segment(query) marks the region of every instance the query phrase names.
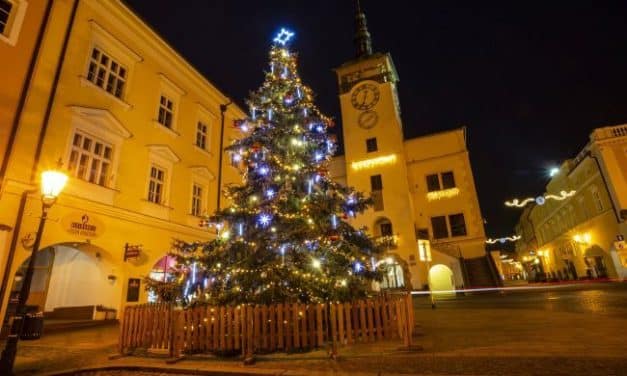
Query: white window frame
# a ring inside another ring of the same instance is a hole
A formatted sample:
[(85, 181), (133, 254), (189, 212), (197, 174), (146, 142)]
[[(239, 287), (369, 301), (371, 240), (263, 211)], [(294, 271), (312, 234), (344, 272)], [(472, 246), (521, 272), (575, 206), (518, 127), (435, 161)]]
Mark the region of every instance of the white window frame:
[[(123, 109), (128, 110), (133, 107), (129, 103), (125, 102), (125, 98), (127, 98), (131, 89), (134, 72), (136, 63), (143, 61), (142, 57), (117, 38), (94, 20), (89, 20), (90, 26), (90, 40), (85, 53), (85, 60), (83, 69), (79, 77), (81, 85), (94, 88), (120, 105)], [(98, 86), (87, 79), (87, 74), (89, 70), (89, 65), (91, 61), (92, 52), (94, 48), (97, 48), (126, 69), (125, 87), (120, 98), (106, 91), (105, 89)]]
[(94, 108), (79, 106), (70, 106), (69, 108), (71, 121), (67, 136), (64, 160), (67, 167), (71, 156), (74, 134), (81, 133), (91, 136), (110, 145), (113, 150), (108, 180), (106, 186), (101, 186), (75, 177), (71, 175), (72, 182), (66, 186), (65, 190), (69, 193), (96, 201), (113, 202), (113, 193), (116, 188), (118, 171), (120, 159), (120, 151), (125, 140), (133, 136), (114, 115), (105, 109)]
[(200, 186), (203, 190), (201, 199), (202, 203), (200, 214), (201, 215), (209, 212), (209, 189), (211, 182), (215, 180), (215, 176), (207, 167), (203, 166), (190, 166), (191, 173), (190, 196), (189, 205), (189, 209), (188, 213), (192, 216), (197, 217), (197, 215), (193, 211), (193, 197), (194, 185)]
[[(181, 103), (181, 99), (186, 93), (183, 89), (170, 80), (165, 74), (159, 72), (160, 86), (157, 96), (155, 100), (156, 105), (155, 108), (153, 123), (157, 128), (167, 132), (172, 136), (177, 137), (180, 135), (178, 131), (179, 127), (178, 123)], [(159, 122), (158, 118), (161, 105), (161, 97), (163, 96), (173, 102), (172, 111), (172, 123), (170, 127), (168, 127)]]
[[(81, 130), (75, 130), (72, 136), (72, 142), (70, 148), (70, 157), (67, 165), (70, 170), (70, 174), (75, 177), (84, 181), (104, 187), (110, 187), (110, 179), (112, 176), (113, 159), (115, 151), (113, 145), (108, 142)], [(85, 155), (87, 158), (87, 164), (83, 176), (77, 176), (81, 165), (80, 161)], [(94, 161), (98, 161), (98, 169), (95, 177), (95, 181), (91, 181), (92, 173), (92, 168)], [(103, 171), (103, 164), (106, 163), (108, 167), (104, 177), (104, 182), (101, 183)], [(91, 142), (89, 149), (84, 148), (86, 138)], [(96, 144), (100, 144), (102, 149), (98, 154), (95, 149)], [(80, 137), (79, 145), (74, 144), (75, 137)], [(72, 155), (76, 154), (76, 160), (72, 166)], [(109, 157), (107, 158), (105, 151), (109, 148)]]
[[(193, 181), (192, 184), (191, 201), (190, 214), (193, 216), (201, 216), (206, 213), (206, 205), (207, 187), (203, 184)], [(200, 195), (196, 195), (196, 188), (200, 188)], [(198, 201), (198, 205), (196, 205), (196, 201)]]
[[(174, 164), (180, 162), (180, 158), (166, 145), (148, 145), (149, 153), (149, 160), (147, 172), (146, 181), (144, 192), (144, 200), (153, 204), (168, 207), (170, 203), (170, 197), (171, 185), (174, 168)], [(148, 195), (151, 176), (151, 169), (153, 165), (164, 170), (165, 176), (165, 183), (162, 195), (162, 199), (160, 203), (155, 203), (148, 200)]]
[[(154, 204), (161, 205), (165, 202), (166, 198), (166, 187), (169, 175), (169, 171), (165, 168), (161, 166), (151, 162), (149, 169), (148, 188), (146, 197), (147, 201), (148, 201)], [(159, 193), (158, 200), (150, 197), (158, 194), (155, 190), (154, 194), (151, 188), (153, 185), (153, 181), (155, 187), (158, 186), (161, 188)], [(153, 177), (152, 171), (155, 170), (162, 173), (162, 178)]]
[(24, 20), (28, 3), (26, 0), (8, 0), (8, 2), (12, 4), (12, 8), (9, 14), (8, 21), (3, 32), (0, 35), (0, 40), (14, 47), (17, 44), (19, 36)]
[[(197, 103), (197, 116), (194, 135), (194, 145), (196, 149), (204, 153), (209, 157), (213, 156), (211, 144), (213, 140), (212, 133), (213, 133), (214, 125), (218, 118), (215, 114), (202, 104)], [(198, 146), (196, 142), (197, 132), (198, 123), (202, 123), (207, 126), (207, 130), (205, 143), (205, 147), (204, 149)]]
[[(129, 74), (129, 70), (127, 66), (119, 61), (105, 50), (104, 50), (98, 46), (93, 46), (89, 54), (89, 62), (86, 73), (85, 71), (87, 80), (109, 94), (123, 101), (127, 90), (127, 82)], [(119, 87), (119, 82), (123, 82), (123, 88), (121, 91), (120, 96), (116, 95), (117, 90), (111, 92), (107, 90), (108, 82), (111, 77), (114, 77), (116, 85), (115, 85), (116, 90)], [(104, 67), (105, 75), (103, 78), (103, 86), (99, 86), (97, 82), (98, 72)], [(96, 66), (93, 79), (89, 78), (92, 64)], [(106, 65), (103, 65), (102, 60), (102, 56), (106, 56), (109, 61)], [(97, 51), (99, 55), (97, 59), (93, 58), (94, 51)], [(114, 62), (118, 68), (116, 72), (112, 68)], [(123, 77), (119, 74), (122, 68), (125, 72)]]

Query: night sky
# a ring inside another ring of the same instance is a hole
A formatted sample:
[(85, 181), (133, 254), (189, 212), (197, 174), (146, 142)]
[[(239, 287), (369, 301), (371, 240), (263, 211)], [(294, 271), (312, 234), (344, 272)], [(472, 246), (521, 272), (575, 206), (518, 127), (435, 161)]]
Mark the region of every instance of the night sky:
[[(375, 51), (391, 53), (400, 77), (399, 90), (405, 134), (408, 138), (467, 125), (470, 155), (488, 236), (497, 237), (510, 235), (521, 211), (504, 207), (503, 202), (514, 197), (541, 194), (548, 179), (547, 168), (577, 154), (585, 144), (593, 128), (627, 122), (627, 2), (530, 1), (500, 2), (437, 1), (423, 2), (392, 0), (384, 1), (362, 0)], [(319, 107), (340, 122), (338, 92), (333, 68), (352, 58), (354, 22), (352, 0), (274, 1), (213, 0), (176, 2), (157, 0), (125, 0), (128, 4), (214, 84), (242, 106), (249, 92), (262, 83), (269, 45), (274, 33), (282, 26), (292, 28), (297, 34), (292, 48), (299, 52), (300, 71), (304, 82), (316, 92)]]

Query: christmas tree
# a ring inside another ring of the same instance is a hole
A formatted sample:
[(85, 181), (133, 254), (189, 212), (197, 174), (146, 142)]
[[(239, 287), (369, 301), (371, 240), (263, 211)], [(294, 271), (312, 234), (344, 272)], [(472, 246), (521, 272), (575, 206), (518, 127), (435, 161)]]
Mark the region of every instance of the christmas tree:
[(215, 240), (201, 244), (177, 243), (175, 247), (181, 268), (171, 284), (160, 282), (151, 284), (163, 294), (171, 296), (172, 284), (179, 283), (182, 301), (186, 304), (201, 302), (216, 304), (346, 301), (367, 296), (374, 280), (380, 280), (383, 274), (377, 265), (377, 257), (381, 252), (363, 230), (355, 230), (346, 220), (365, 210), (371, 201), (362, 194), (331, 180), (327, 168), (337, 146), (327, 130), (333, 126), (332, 120), (320, 113), (314, 103), (312, 90), (301, 83), (297, 70), (297, 55), (288, 48), (292, 33), (282, 28), (269, 52), (270, 62), (262, 86), (251, 94), (248, 103), (251, 116), (235, 123), (245, 136), (227, 148), (234, 166), (240, 169), (244, 181), (243, 185), (229, 187), (225, 193), (231, 205), (208, 218), (207, 224), (218, 232)]

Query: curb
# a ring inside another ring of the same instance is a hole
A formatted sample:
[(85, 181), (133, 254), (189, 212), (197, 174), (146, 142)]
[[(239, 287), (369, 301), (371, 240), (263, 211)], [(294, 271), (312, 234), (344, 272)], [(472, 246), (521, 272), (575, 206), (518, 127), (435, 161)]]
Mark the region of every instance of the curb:
[(174, 368), (166, 367), (146, 366), (122, 365), (118, 366), (110, 366), (92, 367), (78, 368), (39, 374), (42, 376), (70, 376), (87, 372), (110, 371), (153, 372), (163, 374), (180, 374), (204, 376), (202, 375), (221, 376), (248, 375), (282, 375), (289, 371), (285, 370), (259, 369), (253, 370), (249, 369), (235, 370), (211, 370), (184, 368)]

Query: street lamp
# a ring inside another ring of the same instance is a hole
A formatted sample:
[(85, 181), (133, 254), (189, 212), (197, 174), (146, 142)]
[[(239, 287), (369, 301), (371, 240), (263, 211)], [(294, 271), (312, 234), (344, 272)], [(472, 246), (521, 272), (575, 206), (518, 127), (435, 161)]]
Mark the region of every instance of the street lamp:
[(66, 183), (68, 178), (64, 173), (56, 170), (49, 170), (43, 172), (41, 176), (41, 187), (42, 215), (40, 219), (39, 224), (27, 269), (20, 291), (15, 315), (14, 315), (10, 333), (8, 337), (0, 358), (0, 374), (5, 375), (9, 375), (13, 374), (13, 368), (17, 351), (17, 344), (22, 332), (26, 313), (26, 305), (34, 272), (34, 268), (46, 219), (47, 219), (48, 210), (53, 206)]

